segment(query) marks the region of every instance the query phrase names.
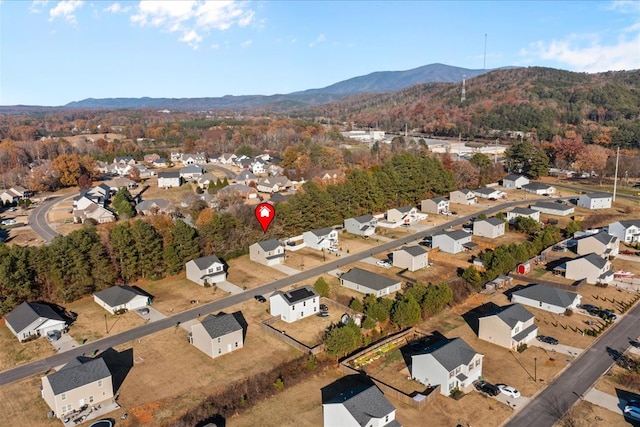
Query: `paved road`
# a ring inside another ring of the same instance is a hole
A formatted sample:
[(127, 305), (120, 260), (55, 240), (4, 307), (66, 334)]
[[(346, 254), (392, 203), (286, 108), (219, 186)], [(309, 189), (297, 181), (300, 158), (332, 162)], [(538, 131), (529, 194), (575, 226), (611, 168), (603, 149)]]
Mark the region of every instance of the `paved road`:
[(58, 196), (52, 196), (35, 208), (30, 215), (30, 223), (32, 230), (40, 236), (48, 245), (59, 233), (50, 226), (47, 220), (47, 213), (51, 207), (60, 201)]
[(236, 175), (231, 171), (221, 166), (212, 164), (208, 164), (204, 166), (206, 170), (210, 170), (213, 169), (218, 170), (222, 172), (230, 179), (235, 179)]
[(613, 362), (610, 349), (623, 353), (629, 346), (629, 340), (638, 335), (638, 325), (640, 321), (640, 305), (636, 305), (633, 309), (614, 324), (594, 345), (584, 352), (559, 376), (545, 389), (540, 393), (525, 407), (506, 422), (504, 427), (551, 427), (572, 407), (611, 366)]
[(234, 295), (179, 313), (167, 318), (146, 324), (119, 334), (91, 342), (64, 353), (59, 354), (5, 371), (0, 373), (0, 385), (8, 384), (39, 373), (44, 372), (68, 362), (73, 358), (84, 354), (89, 355), (95, 352), (100, 352), (112, 347), (126, 343), (197, 318), (199, 314), (220, 311), (251, 299), (256, 295), (274, 291), (337, 269), (378, 253), (386, 253), (395, 248), (413, 241), (418, 240), (450, 227), (462, 224), (468, 221), (470, 217), (483, 213), (489, 215), (525, 203), (533, 203), (537, 199), (525, 201), (514, 201), (498, 205), (465, 217), (461, 217), (437, 227), (410, 235), (401, 238), (355, 254), (338, 258), (334, 261), (325, 264), (248, 290), (242, 293)]

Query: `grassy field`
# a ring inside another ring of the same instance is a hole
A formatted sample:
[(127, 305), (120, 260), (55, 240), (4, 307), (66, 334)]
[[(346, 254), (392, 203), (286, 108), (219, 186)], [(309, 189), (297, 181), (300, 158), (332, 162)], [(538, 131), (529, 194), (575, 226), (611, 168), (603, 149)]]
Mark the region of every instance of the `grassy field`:
[(0, 387), (0, 425), (5, 426), (16, 426), (45, 427), (60, 426), (60, 420), (56, 419), (47, 419), (47, 413), (51, 410), (40, 395), (40, 391), (41, 381), (40, 376), (34, 376), (18, 382)]
[(245, 255), (228, 261), (229, 266), (227, 280), (232, 283), (242, 288), (246, 286), (248, 289), (285, 277), (285, 275), (277, 270), (254, 262), (249, 260), (249, 256)]
[(327, 251), (324, 252), (317, 250), (307, 248), (303, 248), (297, 251), (286, 251), (286, 256), (284, 264), (292, 268), (300, 270), (305, 270), (319, 266), (334, 259), (336, 255)]
[(570, 424), (566, 422), (571, 422), (571, 426), (575, 427), (612, 426), (632, 426), (632, 424), (625, 420), (623, 416), (615, 413), (607, 409), (589, 402), (579, 400), (564, 419), (568, 421), (559, 421), (553, 427), (564, 427)]
[(5, 325), (4, 319), (0, 319), (0, 371), (4, 370), (55, 354), (55, 350), (46, 338), (40, 338), (36, 340), (21, 344), (18, 340)]
[(325, 330), (332, 324), (339, 323), (341, 317), (344, 313), (340, 311), (329, 309), (329, 317), (319, 317), (315, 315), (310, 316), (292, 323), (279, 320), (270, 325), (278, 330), (283, 331), (289, 336), (306, 345), (312, 347), (323, 342)]

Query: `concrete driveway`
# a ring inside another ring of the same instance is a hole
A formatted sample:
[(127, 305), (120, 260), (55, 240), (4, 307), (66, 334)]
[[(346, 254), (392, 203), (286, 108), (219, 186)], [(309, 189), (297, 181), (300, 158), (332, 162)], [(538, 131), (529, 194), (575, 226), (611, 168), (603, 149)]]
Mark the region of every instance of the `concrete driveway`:
[(244, 292), (244, 289), (232, 283), (225, 280), (217, 283), (216, 286), (232, 295), (237, 294)]
[(59, 353), (68, 351), (79, 346), (79, 344), (72, 336), (67, 333), (63, 333), (60, 338), (56, 341), (51, 342), (52, 345)]
[(161, 320), (167, 317), (167, 316), (163, 314), (154, 308), (150, 306), (146, 306), (145, 308), (149, 309), (149, 314), (142, 314), (136, 310), (135, 311), (136, 314), (143, 318), (148, 322), (152, 322), (156, 321)]
[(626, 404), (626, 401), (620, 399), (616, 396), (603, 392), (594, 388), (593, 388), (583, 395), (584, 400), (585, 400), (609, 410), (617, 414), (624, 416), (622, 407), (623, 409)]
[(525, 396), (520, 396), (519, 398), (515, 398), (507, 396), (506, 394), (501, 393), (495, 397), (495, 399), (508, 406), (512, 409), (516, 411), (520, 409), (530, 402), (530, 398)]
[(572, 356), (576, 357), (585, 350), (583, 349), (569, 346), (562, 344), (553, 345), (541, 342), (537, 340), (532, 340), (529, 345), (538, 347), (543, 349), (550, 353), (558, 353)]
[(289, 276), (292, 276), (300, 273), (300, 270), (295, 269), (291, 267), (282, 264), (278, 264), (270, 267), (273, 268)]

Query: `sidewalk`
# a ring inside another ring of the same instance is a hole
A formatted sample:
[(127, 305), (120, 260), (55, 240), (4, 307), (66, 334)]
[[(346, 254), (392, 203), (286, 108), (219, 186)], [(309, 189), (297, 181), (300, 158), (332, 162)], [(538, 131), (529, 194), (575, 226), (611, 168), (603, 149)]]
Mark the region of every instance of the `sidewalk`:
[(291, 276), (300, 273), (300, 271), (291, 267), (282, 264), (278, 264), (270, 267), (273, 268), (289, 276)]
[(601, 391), (594, 388), (591, 388), (584, 396), (584, 400), (585, 400), (591, 403), (602, 407), (622, 416), (624, 416), (622, 408), (625, 406), (626, 402), (627, 401), (621, 400), (617, 397)]
[(529, 345), (538, 347), (543, 349), (550, 353), (556, 353), (568, 355), (576, 357), (585, 350), (583, 349), (569, 346), (562, 344), (553, 345), (541, 342), (536, 340), (532, 340)]

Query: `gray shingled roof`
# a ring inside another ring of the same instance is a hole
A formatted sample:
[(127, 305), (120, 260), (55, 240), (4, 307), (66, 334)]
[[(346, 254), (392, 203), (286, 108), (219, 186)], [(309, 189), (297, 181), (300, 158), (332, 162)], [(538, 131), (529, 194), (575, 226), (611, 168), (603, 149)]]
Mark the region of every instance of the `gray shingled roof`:
[(547, 189), (553, 186), (540, 182), (531, 182), (528, 184), (526, 184), (521, 187), (524, 189), (536, 190)]
[(527, 178), (521, 175), (511, 174), (509, 175), (508, 175), (502, 180), (505, 180), (514, 181), (522, 177), (526, 179)]
[(417, 245), (413, 245), (415, 246), (404, 246), (400, 249), (398, 250), (404, 251), (408, 253), (412, 256), (418, 256), (423, 255), (428, 252), (428, 251), (421, 246)]
[(167, 179), (176, 178), (180, 178), (180, 173), (178, 172), (159, 172), (158, 174), (158, 178), (163, 178)]
[(413, 206), (405, 206), (401, 207), (398, 207), (394, 209), (402, 213), (406, 213), (410, 212), (413, 208)]
[(477, 194), (482, 194), (489, 195), (495, 192), (500, 192), (500, 190), (488, 187), (482, 187), (484, 188), (479, 188), (473, 191)]
[(526, 216), (539, 212), (539, 211), (532, 209), (524, 207), (515, 207), (509, 212), (516, 214), (523, 215), (528, 215)]
[(479, 222), (486, 222), (493, 226), (497, 226), (501, 224), (504, 224), (504, 221), (496, 217), (492, 217), (481, 220), (476, 221)]
[(321, 228), (323, 229), (312, 230), (311, 233), (312, 233), (319, 237), (322, 237), (327, 235), (333, 231), (334, 229), (331, 227)]
[(444, 197), (434, 197), (436, 198), (432, 198), (431, 200), (436, 203), (440, 203), (442, 201), (448, 201), (448, 198)]
[(367, 223), (373, 220), (374, 219), (373, 215), (369, 214), (364, 214), (366, 215), (363, 215), (356, 217), (353, 218), (355, 221), (361, 224)]
[(631, 227), (629, 226), (633, 226), (640, 227), (640, 219), (635, 219), (633, 220), (628, 220), (618, 221), (625, 229)]
[(427, 349), (425, 353), (430, 354), (449, 372), (462, 365), (467, 365), (470, 363), (477, 353), (474, 349), (469, 346), (462, 338), (455, 338), (451, 340), (444, 340), (438, 343), (431, 349)]
[(342, 404), (350, 413), (360, 426), (367, 426), (372, 418), (382, 418), (395, 410), (395, 408), (384, 396), (377, 386), (370, 384), (356, 387), (341, 393), (324, 404)]
[(236, 331), (242, 330), (243, 328), (233, 314), (226, 314), (212, 315), (210, 314), (202, 320), (201, 323), (204, 328), (212, 339), (220, 337)]
[(474, 193), (470, 190), (465, 188), (466, 189), (455, 190), (460, 192), (464, 194)]
[(438, 234), (437, 236), (442, 235), (446, 235), (452, 239), (457, 241), (462, 239), (467, 238), (471, 235), (470, 234), (462, 230), (453, 230), (455, 231), (446, 232)]
[(209, 267), (214, 263), (218, 263), (222, 264), (218, 257), (214, 255), (210, 255), (210, 256), (198, 258), (193, 260), (197, 267), (201, 270), (205, 269)]
[(567, 292), (556, 288), (540, 284), (536, 284), (514, 292), (513, 295), (521, 296), (552, 305), (560, 307), (569, 307), (573, 302), (577, 294), (571, 292)]
[(501, 307), (495, 312), (485, 317), (487, 317), (495, 315), (499, 318), (511, 328), (512, 328), (519, 322), (525, 322), (529, 320), (534, 317), (533, 315), (520, 304), (512, 304), (512, 305)]
[(399, 281), (388, 277), (355, 267), (340, 276), (340, 280), (345, 280), (356, 283), (367, 288), (379, 291), (399, 283)]
[(566, 205), (562, 203), (546, 202), (538, 202), (530, 208), (534, 209), (537, 207), (547, 209), (554, 210), (562, 212), (567, 211), (574, 209), (573, 207)]
[(601, 243), (607, 245), (616, 240), (617, 238), (616, 236), (612, 236), (606, 232), (602, 231), (601, 232), (594, 234), (585, 236), (581, 238), (581, 240), (590, 238), (594, 238), (595, 239)]
[(612, 194), (606, 193), (601, 193), (603, 192), (599, 193), (595, 193), (585, 194), (584, 196), (589, 198), (592, 199), (607, 198), (612, 198)]
[(296, 304), (296, 303), (313, 298), (318, 296), (314, 289), (309, 286), (305, 286), (291, 291), (285, 292), (276, 291), (273, 295), (278, 294), (282, 295), (286, 302), (290, 305)]
[(85, 357), (79, 357), (66, 365), (56, 373), (47, 376), (55, 396), (60, 394), (111, 376), (111, 372), (102, 358), (93, 359)]
[(585, 259), (596, 267), (601, 270), (602, 269), (606, 266), (607, 260), (594, 253), (590, 253), (583, 256), (574, 259), (570, 261), (567, 261), (567, 263), (573, 262), (579, 259)]
[(263, 250), (268, 252), (276, 249), (282, 245), (278, 240), (274, 239), (269, 239), (271, 240), (257, 242), (258, 246), (260, 246)]
[(42, 318), (63, 321), (65, 320), (48, 305), (39, 303), (35, 303), (23, 302), (12, 311), (5, 316), (5, 322), (11, 325), (12, 328), (18, 333), (40, 318)]
[(94, 294), (96, 296), (107, 304), (113, 307), (125, 304), (129, 302), (134, 298), (139, 295), (146, 296), (145, 294), (130, 286), (126, 285), (120, 286), (113, 286), (109, 288), (105, 289)]

